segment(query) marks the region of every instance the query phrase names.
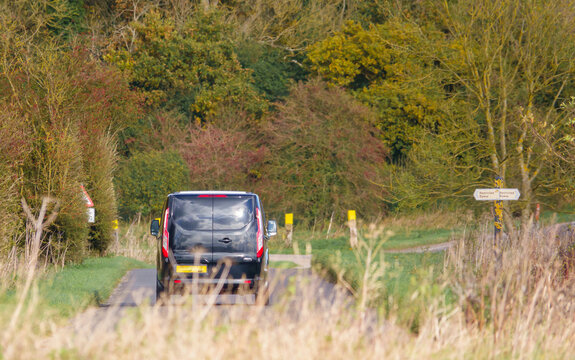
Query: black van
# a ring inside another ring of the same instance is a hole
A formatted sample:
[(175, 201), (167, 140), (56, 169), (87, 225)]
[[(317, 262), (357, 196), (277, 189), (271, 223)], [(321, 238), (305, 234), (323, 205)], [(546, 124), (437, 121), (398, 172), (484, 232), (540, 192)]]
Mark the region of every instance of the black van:
[(185, 191), (168, 194), (160, 220), (153, 220), (150, 228), (151, 234), (157, 237), (157, 275), (156, 296), (158, 300), (164, 292), (171, 293), (180, 291), (187, 285), (194, 283), (210, 286), (221, 284), (233, 290), (241, 287), (251, 289), (259, 302), (267, 302), (268, 282), (267, 278), (269, 258), (267, 240), (278, 232), (275, 221), (265, 222), (265, 214), (259, 197), (254, 193), (231, 191)]

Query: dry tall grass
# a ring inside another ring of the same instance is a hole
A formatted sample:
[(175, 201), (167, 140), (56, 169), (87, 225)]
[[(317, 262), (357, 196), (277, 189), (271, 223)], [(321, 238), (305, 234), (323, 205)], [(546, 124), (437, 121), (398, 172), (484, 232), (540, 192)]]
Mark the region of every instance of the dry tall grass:
[[(412, 333), (396, 321), (393, 311), (384, 319), (378, 319), (349, 304), (343, 292), (333, 299), (322, 300), (319, 289), (309, 286), (297, 291), (287, 291), (288, 295), (269, 307), (253, 306), (219, 306), (194, 303), (180, 306), (143, 306), (127, 311), (119, 322), (114, 309), (96, 312), (95, 319), (87, 317), (73, 325), (60, 326), (38, 314), (28, 313), (11, 333), (0, 328), (1, 350), (5, 358), (91, 358), (95, 359), (186, 358), (225, 359), (255, 358), (290, 359), (411, 358), (415, 359), (486, 358), (575, 358), (575, 282), (569, 272), (569, 247), (573, 240), (572, 233), (552, 229), (544, 231), (532, 231), (520, 237), (504, 240), (499, 249), (494, 251), (490, 234), (465, 236), (446, 256), (444, 285), (452, 291), (454, 302), (445, 302), (445, 295), (427, 299), (417, 334)], [(413, 294), (414, 301), (426, 294), (423, 288)]]
[(156, 242), (154, 238), (149, 235), (149, 223), (143, 221), (138, 217), (130, 223), (120, 226), (117, 232), (115, 241), (112, 241), (108, 251), (109, 254), (128, 257), (132, 258), (152, 264), (155, 264), (156, 258)]

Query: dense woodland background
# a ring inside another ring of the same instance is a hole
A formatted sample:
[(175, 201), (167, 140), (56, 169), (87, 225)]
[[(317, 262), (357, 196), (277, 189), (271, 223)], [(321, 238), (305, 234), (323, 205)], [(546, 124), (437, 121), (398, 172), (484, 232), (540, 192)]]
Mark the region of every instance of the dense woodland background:
[[(20, 199), (37, 208), (45, 195), (59, 200), (58, 220), (47, 229), (42, 251), (50, 261), (76, 261), (93, 252), (105, 253), (111, 238), (113, 218), (158, 216), (164, 194), (181, 189), (228, 189), (254, 191), (262, 196), (272, 217), (291, 211), (302, 225), (324, 226), (331, 218), (343, 223), (346, 209), (356, 209), (361, 219), (376, 220), (391, 213), (438, 207), (447, 209), (474, 208), (473, 188), (492, 186), (494, 176), (503, 176), (504, 186), (520, 188), (521, 200), (505, 207), (507, 226), (512, 226), (513, 215), (527, 223), (536, 202), (550, 209), (570, 204), (575, 193), (575, 81), (575, 4), (570, 0), (315, 0), (200, 0), (0, 0), (0, 252), (4, 254), (23, 246), (27, 226)], [(97, 222), (89, 226), (79, 185), (84, 184), (96, 206)]]

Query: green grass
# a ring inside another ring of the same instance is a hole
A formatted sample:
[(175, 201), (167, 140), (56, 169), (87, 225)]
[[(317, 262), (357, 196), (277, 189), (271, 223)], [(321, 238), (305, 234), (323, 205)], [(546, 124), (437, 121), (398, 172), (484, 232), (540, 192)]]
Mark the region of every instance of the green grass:
[[(431, 295), (448, 297), (449, 293), (444, 289), (440, 289), (437, 279), (442, 272), (444, 259), (444, 252), (422, 253), (386, 253), (386, 250), (392, 250), (403, 249), (446, 242), (450, 240), (452, 235), (459, 232), (446, 229), (426, 229), (404, 230), (399, 229), (393, 233), (382, 236), (379, 240), (384, 241), (382, 248), (383, 259), (376, 259), (385, 263), (384, 274), (377, 289), (378, 299), (371, 305), (381, 309), (388, 313), (393, 309), (397, 314), (417, 332), (419, 315), (427, 306), (425, 297)], [(344, 279), (356, 290), (360, 287), (360, 279), (363, 273), (363, 265), (357, 259), (350, 245), (348, 235), (329, 238), (312, 236), (311, 232), (303, 232), (294, 236), (294, 241), (298, 243), (299, 253), (305, 253), (306, 243), (310, 242), (312, 249), (312, 265), (331, 280), (335, 280), (339, 271), (343, 270)], [(270, 244), (270, 252), (275, 253), (294, 253), (293, 247), (289, 249), (280, 239), (274, 239)], [(417, 298), (413, 300), (413, 295), (417, 290), (419, 294)], [(425, 295), (421, 295), (421, 288), (427, 289)]]
[[(439, 274), (443, 266), (444, 252), (387, 254), (383, 252), (383, 260), (386, 265), (383, 280), (383, 290), (382, 295), (395, 297), (397, 300), (404, 299), (409, 295), (410, 290), (415, 289), (414, 284), (426, 280), (425, 278), (431, 276), (432, 279)], [(317, 251), (312, 259), (314, 265), (328, 271), (328, 274), (333, 277), (338, 266), (345, 270), (344, 277), (354, 289), (359, 287), (359, 279), (363, 271), (361, 264), (359, 264), (353, 252), (348, 249), (343, 249), (336, 253), (329, 250), (321, 250)]]
[[(460, 233), (459, 229), (452, 230), (450, 229), (417, 229), (413, 230), (403, 229), (396, 229), (386, 238), (382, 248), (385, 250), (397, 250), (429, 245), (437, 244), (449, 241), (452, 235)], [(312, 247), (312, 254), (315, 254), (316, 249), (321, 250), (330, 249), (333, 251), (349, 248), (349, 235), (326, 238), (321, 235), (315, 235), (309, 231), (302, 231), (294, 234), (294, 241), (298, 243), (300, 253), (305, 253), (305, 248), (306, 242), (310, 242)], [(294, 253), (293, 247), (286, 247), (280, 236), (274, 239), (270, 243), (270, 250), (272, 253), (285, 254), (290, 254)]]
[[(38, 296), (41, 306), (45, 306), (48, 311), (64, 317), (72, 316), (90, 305), (98, 305), (106, 301), (117, 284), (127, 271), (134, 268), (150, 267), (150, 265), (133, 259), (122, 257), (101, 257), (99, 258), (88, 258), (82, 264), (65, 266), (62, 270), (42, 276), (38, 282)], [(3, 310), (8, 312), (15, 305), (16, 299), (14, 290), (0, 296), (0, 302), (4, 303)]]
[(419, 230), (405, 231), (407, 230), (398, 231), (389, 237), (385, 242), (383, 246), (383, 250), (392, 250), (403, 249), (427, 245), (437, 244), (449, 241), (452, 235), (459, 232), (458, 230), (440, 229), (421, 229)]
[(571, 222), (575, 222), (575, 208), (571, 207), (567, 207), (560, 212), (546, 211), (542, 211), (540, 219), (543, 224), (548, 224), (552, 222), (558, 223)]
[(270, 261), (269, 266), (270, 268), (285, 269), (289, 269), (298, 267), (298, 264), (295, 263), (290, 261)]

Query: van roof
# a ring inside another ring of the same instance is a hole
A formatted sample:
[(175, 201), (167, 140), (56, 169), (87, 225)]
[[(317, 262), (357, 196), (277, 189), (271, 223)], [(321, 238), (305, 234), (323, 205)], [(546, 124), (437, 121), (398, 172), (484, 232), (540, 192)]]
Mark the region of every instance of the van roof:
[(173, 195), (200, 195), (204, 194), (217, 195), (244, 195), (253, 194), (253, 193), (242, 191), (179, 191), (181, 192), (177, 192), (170, 194)]

